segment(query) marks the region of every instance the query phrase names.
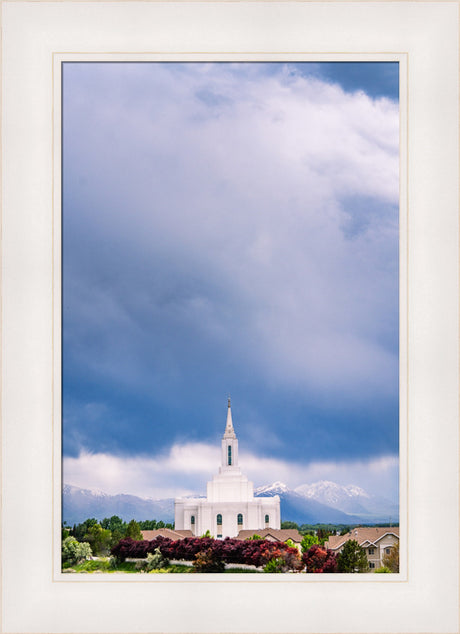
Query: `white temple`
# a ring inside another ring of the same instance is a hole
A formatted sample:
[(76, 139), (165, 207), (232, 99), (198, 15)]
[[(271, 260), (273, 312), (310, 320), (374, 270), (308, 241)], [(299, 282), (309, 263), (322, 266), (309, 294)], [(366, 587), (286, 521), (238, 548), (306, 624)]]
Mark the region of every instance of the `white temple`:
[(241, 529), (260, 530), (266, 528), (280, 529), (280, 496), (266, 497), (254, 497), (253, 485), (241, 471), (238, 465), (238, 441), (233, 426), (230, 399), (229, 397), (226, 426), (222, 441), (221, 465), (219, 471), (207, 485), (207, 498), (179, 498), (175, 500), (175, 529), (190, 529), (197, 537), (209, 531), (214, 538), (236, 537)]

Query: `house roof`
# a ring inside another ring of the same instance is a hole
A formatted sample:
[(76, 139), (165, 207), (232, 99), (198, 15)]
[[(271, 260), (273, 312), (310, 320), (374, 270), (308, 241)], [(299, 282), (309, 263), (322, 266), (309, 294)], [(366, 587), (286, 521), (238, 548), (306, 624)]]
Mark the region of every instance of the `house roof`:
[(154, 530), (145, 530), (141, 531), (143, 539), (150, 541), (154, 539), (159, 536), (165, 537), (175, 541), (186, 538), (194, 536), (191, 530), (174, 530), (167, 528), (161, 528)]
[(374, 545), (386, 535), (395, 535), (399, 540), (399, 527), (356, 527), (344, 535), (340, 535), (330, 536), (325, 544), (326, 547), (332, 550), (337, 550), (343, 546), (346, 541), (352, 540), (356, 540), (360, 546), (367, 545)]
[(270, 537), (276, 541), (284, 542), (290, 538), (295, 543), (300, 543), (304, 537), (295, 529), (279, 529), (265, 528), (267, 529), (253, 530), (240, 530), (236, 539), (244, 540), (256, 534), (265, 539), (270, 539)]

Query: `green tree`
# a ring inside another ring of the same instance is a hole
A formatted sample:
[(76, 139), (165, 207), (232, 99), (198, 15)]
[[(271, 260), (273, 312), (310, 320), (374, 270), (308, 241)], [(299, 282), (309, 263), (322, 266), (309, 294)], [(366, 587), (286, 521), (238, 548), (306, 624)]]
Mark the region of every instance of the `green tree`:
[(303, 553), (307, 552), (312, 545), (315, 544), (319, 544), (318, 536), (314, 535), (308, 534), (303, 537), (301, 544), (301, 549)]
[(285, 522), (281, 522), (281, 529), (295, 529), (299, 530), (299, 527), (297, 523), (290, 521), (283, 521)]
[(114, 515), (109, 518), (104, 518), (101, 522), (101, 527), (111, 531), (111, 541), (110, 546), (113, 546), (119, 542), (124, 536), (127, 528), (127, 524), (117, 515)]
[(157, 528), (157, 524), (156, 520), (144, 520), (138, 522), (141, 529), (142, 530), (154, 530)]
[(332, 534), (330, 530), (324, 528), (320, 528), (317, 531), (318, 544), (323, 545), (328, 539), (331, 534)]
[(337, 559), (338, 567), (339, 572), (355, 573), (362, 572), (367, 572), (369, 569), (368, 561), (364, 550), (356, 540), (348, 540), (345, 544)]
[(94, 554), (104, 553), (108, 552), (112, 543), (112, 533), (110, 530), (102, 528), (102, 526), (98, 524), (93, 524), (88, 530), (85, 536), (85, 540), (90, 544), (92, 550)]
[(126, 531), (124, 537), (129, 537), (134, 540), (142, 540), (142, 535), (140, 527), (138, 523), (133, 519), (129, 523), (126, 529)]
[(382, 560), (384, 566), (389, 568), (391, 572), (395, 573), (399, 573), (399, 541), (390, 548), (390, 553), (385, 555)]
[(114, 515), (109, 518), (105, 518), (99, 523), (103, 529), (107, 529), (112, 532), (116, 530), (125, 531), (127, 525), (118, 515)]
[(98, 523), (97, 519), (93, 518), (90, 518), (79, 524), (74, 527), (72, 532), (74, 537), (79, 541), (82, 542), (85, 540), (85, 536), (88, 531), (90, 527)]
[(89, 543), (85, 542), (79, 543), (75, 537), (69, 536), (63, 540), (61, 552), (62, 558), (62, 564), (73, 565), (91, 557), (92, 553)]

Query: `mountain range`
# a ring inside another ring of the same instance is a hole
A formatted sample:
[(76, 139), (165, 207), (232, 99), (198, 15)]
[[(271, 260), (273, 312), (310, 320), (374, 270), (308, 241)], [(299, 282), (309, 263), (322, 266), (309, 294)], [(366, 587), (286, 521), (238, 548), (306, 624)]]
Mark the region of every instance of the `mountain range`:
[[(301, 524), (331, 523), (338, 524), (352, 524), (394, 522), (399, 521), (399, 507), (383, 497), (371, 495), (359, 487), (352, 485), (344, 486), (328, 481), (320, 481), (312, 484), (304, 484), (292, 489), (280, 481), (254, 489), (254, 496), (261, 497), (280, 495), (281, 521), (291, 521)], [(127, 494), (110, 495), (97, 490), (81, 488), (65, 484), (63, 490), (63, 520), (69, 525), (81, 522), (92, 517), (101, 520), (116, 514), (125, 521), (154, 519), (172, 523), (174, 519), (174, 498), (159, 499), (143, 498)]]
[(396, 523), (399, 519), (399, 506), (382, 497), (371, 495), (361, 488), (354, 485), (343, 486), (330, 481), (323, 480), (312, 484), (304, 484), (292, 489), (280, 482), (276, 482), (270, 485), (256, 488), (254, 492), (256, 496), (264, 496), (279, 495), (282, 521), (290, 520), (300, 524), (330, 523), (343, 524), (379, 523), (391, 521)]

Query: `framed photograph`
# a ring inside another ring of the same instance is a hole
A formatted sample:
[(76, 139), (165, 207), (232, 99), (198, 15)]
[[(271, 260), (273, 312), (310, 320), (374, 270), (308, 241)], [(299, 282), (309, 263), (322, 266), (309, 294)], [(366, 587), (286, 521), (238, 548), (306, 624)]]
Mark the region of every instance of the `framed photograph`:
[[(207, 548), (217, 549), (205, 570), (218, 572), (224, 562), (292, 572), (305, 569), (307, 546), (312, 547), (309, 571), (325, 571), (317, 563), (318, 545), (332, 551), (326, 571), (354, 572), (340, 554), (347, 541), (358, 542), (363, 571), (381, 571), (388, 551), (399, 541), (399, 314), (406, 323), (406, 284), (399, 285), (399, 244), (405, 259), (405, 204), (399, 221), (399, 130), (404, 129), (405, 97), (399, 107), (399, 61), (241, 61), (76, 61), (69, 56), (55, 61), (61, 68), (61, 107), (55, 110), (62, 133), (62, 206), (56, 209), (63, 239), (55, 252), (62, 255), (62, 397), (55, 410), (62, 413), (63, 489), (62, 523), (67, 544), (89, 544), (93, 555), (108, 555), (124, 535), (174, 540), (182, 556), (186, 544), (190, 562)], [(272, 542), (277, 553), (286, 541), (300, 553), (242, 555), (240, 541), (261, 536), (260, 553)], [(71, 550), (63, 563), (65, 573), (73, 573), (78, 555)], [(159, 542), (164, 554), (176, 559), (170, 545)], [(103, 556), (100, 573), (109, 564)], [(206, 534), (212, 541), (195, 540)]]
[[(458, 632), (458, 243), (458, 2), (278, 2), (46, 2), (2, 4), (3, 61), (2, 168), (3, 340), (2, 632)], [(168, 546), (152, 569), (177, 574), (145, 574), (144, 554), (130, 538)], [(355, 543), (364, 561), (348, 568), (344, 552)], [(452, 537), (449, 548), (431, 530), (440, 520)], [(400, 549), (399, 564), (390, 571), (395, 544)], [(190, 554), (201, 538), (210, 548)], [(75, 560), (74, 544), (89, 551)]]

